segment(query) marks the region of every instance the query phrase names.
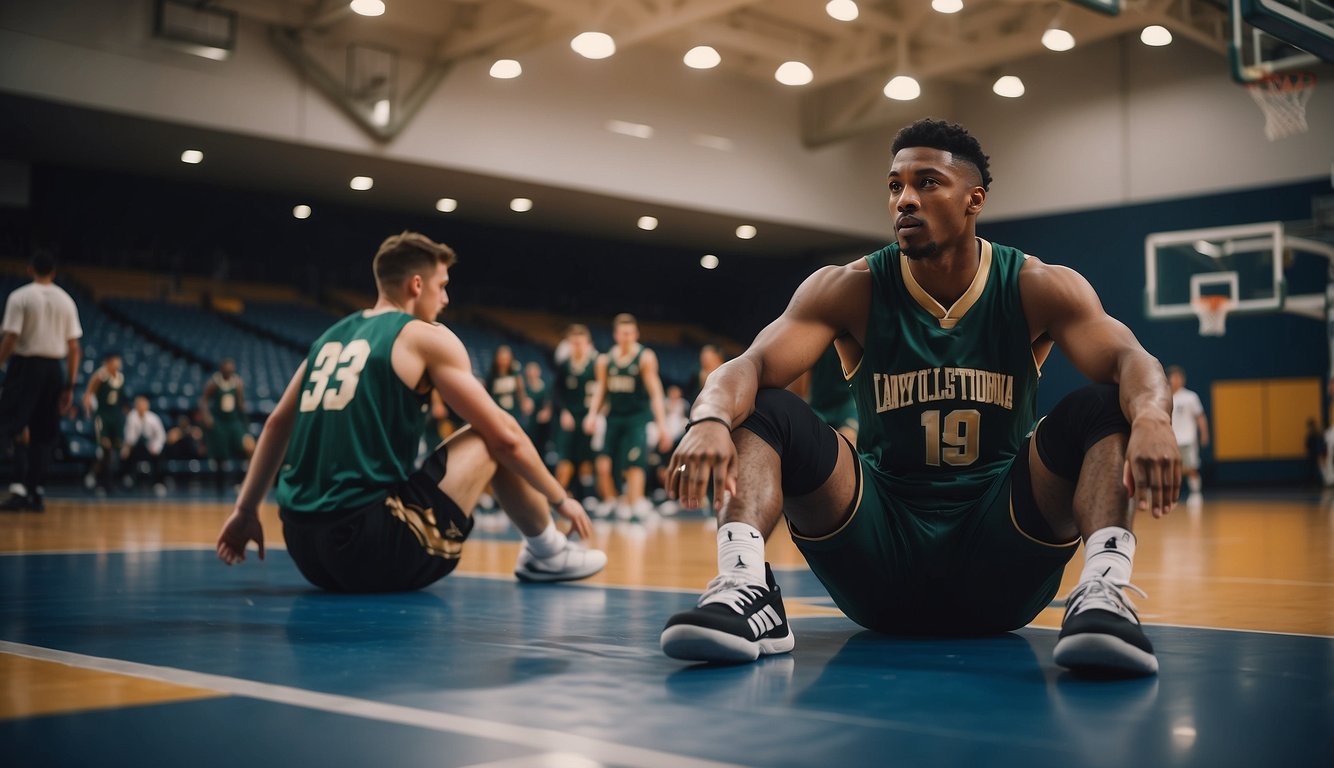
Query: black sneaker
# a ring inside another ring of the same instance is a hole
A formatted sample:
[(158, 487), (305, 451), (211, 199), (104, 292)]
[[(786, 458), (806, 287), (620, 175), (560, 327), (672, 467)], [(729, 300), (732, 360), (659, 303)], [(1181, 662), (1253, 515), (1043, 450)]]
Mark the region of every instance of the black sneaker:
[(1105, 578), (1095, 578), (1078, 584), (1066, 600), (1066, 611), (1058, 641), (1053, 652), (1056, 664), (1078, 672), (1131, 675), (1152, 675), (1158, 672), (1158, 663), (1151, 644), (1142, 629), (1136, 612), (1123, 590), (1128, 589), (1144, 597), (1148, 597), (1142, 590), (1128, 583), (1115, 583)]
[(712, 580), (695, 608), (678, 613), (670, 618), (661, 635), (661, 648), (666, 655), (677, 659), (718, 663), (755, 661), (759, 656), (790, 652), (794, 646), (794, 638), (787, 621), (784, 606), (770, 567), (766, 562), (766, 586), (751, 584), (730, 574), (720, 575)]
[(9, 498), (0, 503), (0, 512), (16, 512), (29, 511), (33, 508), (27, 496), (20, 494), (11, 494)]

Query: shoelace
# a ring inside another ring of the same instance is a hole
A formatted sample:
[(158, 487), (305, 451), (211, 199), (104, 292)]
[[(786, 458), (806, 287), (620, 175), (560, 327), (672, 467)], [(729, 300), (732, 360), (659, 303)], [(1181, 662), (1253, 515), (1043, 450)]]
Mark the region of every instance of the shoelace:
[(1102, 608), (1124, 615), (1139, 623), (1138, 615), (1133, 604), (1123, 590), (1129, 590), (1146, 599), (1148, 595), (1142, 589), (1128, 582), (1117, 582), (1103, 578), (1095, 578), (1078, 585), (1066, 599), (1066, 615), (1072, 615), (1088, 608)]
[(743, 615), (745, 607), (764, 595), (766, 588), (749, 582), (729, 574), (720, 574), (710, 581), (698, 603), (701, 607), (707, 604), (716, 603), (726, 604), (736, 612)]

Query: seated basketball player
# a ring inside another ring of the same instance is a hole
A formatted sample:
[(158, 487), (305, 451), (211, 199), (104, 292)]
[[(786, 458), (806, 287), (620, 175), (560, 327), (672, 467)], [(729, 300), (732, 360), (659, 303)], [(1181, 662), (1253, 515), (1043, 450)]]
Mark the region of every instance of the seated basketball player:
[[(373, 259), (379, 294), (376, 305), (333, 324), (314, 344), (265, 425), (234, 510), (222, 528), (217, 545), (218, 558), (231, 565), (244, 560), (247, 542), (256, 541), (261, 559), (265, 553), (257, 506), (278, 475), (277, 497), (288, 552), (304, 576), (315, 586), (342, 593), (422, 589), (454, 570), (473, 522), (471, 512), (489, 482), (525, 540), (514, 572), (521, 580), (557, 581), (587, 578), (605, 567), (605, 554), (573, 543), (553, 525), (552, 511), (568, 519), (583, 541), (591, 536), (591, 523), (579, 502), (570, 498), (548, 471), (518, 422), (499, 407), (473, 375), (467, 351), (455, 334), (434, 320), (447, 303), (448, 269), (456, 257), (451, 249), (414, 232), (388, 237)], [(423, 413), (432, 387), (470, 427), (455, 432), (413, 473)]]
[[(674, 493), (689, 505), (701, 502), (712, 477), (720, 524), (717, 533), (719, 573), (694, 608), (671, 617), (660, 639), (666, 655), (687, 660), (744, 661), (795, 647), (777, 585), (764, 559), (764, 540), (780, 519), (838, 606), (856, 623), (885, 633), (966, 635), (1002, 632), (1025, 626), (1050, 602), (1078, 542), (1084, 541), (1087, 559), (1078, 585), (1069, 596), (1054, 661), (1073, 669), (1145, 674), (1157, 672), (1157, 661), (1127, 595), (1136, 541), (1130, 530), (1134, 511), (1160, 516), (1171, 510), (1180, 486), (1180, 464), (1170, 420), (1171, 400), (1162, 367), (1121, 323), (1107, 315), (1089, 283), (1075, 272), (975, 236), (991, 179), (981, 145), (960, 126), (923, 119), (897, 134), (888, 184), (897, 242), (855, 263), (819, 269), (798, 289), (784, 313), (761, 333), (746, 352), (711, 375), (693, 408), (691, 425), (670, 462)], [(860, 429), (855, 449), (783, 387), (812, 366), (832, 341), (855, 394)], [(1093, 384), (1070, 394), (1035, 425), (1038, 369), (1055, 344)]]

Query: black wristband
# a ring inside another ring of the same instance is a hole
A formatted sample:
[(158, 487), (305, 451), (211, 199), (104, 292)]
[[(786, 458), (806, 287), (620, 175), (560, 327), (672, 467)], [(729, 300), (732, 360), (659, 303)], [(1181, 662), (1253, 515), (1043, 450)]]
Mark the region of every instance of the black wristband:
[(697, 419), (689, 419), (682, 433), (688, 432), (695, 425), (706, 422), (716, 422), (725, 426), (730, 432), (732, 428), (730, 421), (721, 417), (711, 416), (708, 416)]

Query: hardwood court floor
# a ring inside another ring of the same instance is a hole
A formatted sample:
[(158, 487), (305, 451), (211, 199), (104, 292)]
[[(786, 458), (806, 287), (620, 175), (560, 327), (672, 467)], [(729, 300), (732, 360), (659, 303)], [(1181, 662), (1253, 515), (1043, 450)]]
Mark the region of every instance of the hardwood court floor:
[[(563, 765), (1331, 765), (1334, 752), (1334, 499), (1294, 494), (1213, 497), (1197, 510), (1181, 507), (1165, 520), (1141, 519), (1134, 580), (1151, 595), (1139, 604), (1163, 666), (1159, 678), (1094, 682), (1074, 678), (1050, 662), (1060, 611), (1048, 608), (1028, 630), (977, 640), (891, 638), (863, 631), (840, 615), (781, 530), (768, 545), (798, 640), (795, 653), (739, 667), (693, 668), (665, 658), (657, 649), (657, 634), (668, 615), (691, 604), (714, 570), (711, 524), (696, 518), (646, 525), (600, 524), (597, 541), (612, 557), (607, 572), (576, 586), (519, 585), (510, 574), (519, 544), (512, 531), (475, 533), (455, 574), (429, 590), (409, 595), (331, 596), (308, 589), (281, 548), (281, 530), (271, 508), (264, 510), (270, 557), (229, 569), (214, 560), (211, 543), (227, 510), (222, 504), (182, 501), (50, 501), (48, 513), (0, 516), (0, 738), (18, 765), (300, 764)], [(1068, 590), (1082, 556), (1076, 555), (1061, 589)]]

